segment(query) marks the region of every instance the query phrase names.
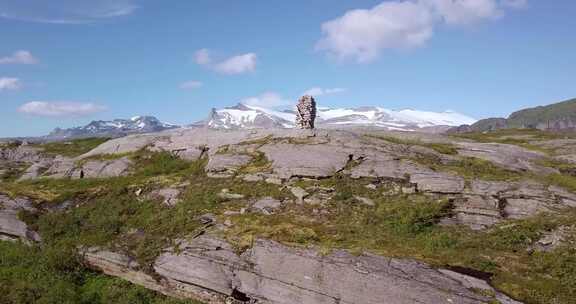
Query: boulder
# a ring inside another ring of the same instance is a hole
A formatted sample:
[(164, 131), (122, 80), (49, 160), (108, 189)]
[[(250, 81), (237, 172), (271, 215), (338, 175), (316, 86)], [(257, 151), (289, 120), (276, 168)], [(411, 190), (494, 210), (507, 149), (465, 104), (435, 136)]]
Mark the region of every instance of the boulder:
[(172, 207), (179, 203), (180, 201), (179, 197), (181, 193), (181, 190), (176, 188), (162, 188), (164, 189), (160, 189), (152, 191), (149, 195), (150, 198), (155, 199), (160, 199), (165, 206)]
[(268, 215), (274, 213), (274, 211), (280, 207), (281, 207), (282, 203), (278, 200), (271, 197), (265, 197), (255, 202), (252, 206), (252, 208), (258, 212), (260, 212)]
[(243, 199), (245, 196), (241, 194), (231, 193), (229, 189), (222, 189), (220, 193), (218, 193), (218, 197), (219, 197), (225, 200), (232, 200)]
[(303, 189), (299, 187), (291, 187), (289, 188), (291, 192), (296, 198), (299, 203), (302, 203), (305, 197), (306, 198), (310, 194)]
[(18, 214), (19, 212), (24, 210), (33, 212), (36, 211), (31, 202), (23, 198), (19, 198), (13, 199), (7, 196), (0, 194), (0, 239), (5, 240), (21, 240), (25, 242), (37, 242), (41, 241), (40, 236), (34, 231), (30, 229), (26, 223), (19, 219)]

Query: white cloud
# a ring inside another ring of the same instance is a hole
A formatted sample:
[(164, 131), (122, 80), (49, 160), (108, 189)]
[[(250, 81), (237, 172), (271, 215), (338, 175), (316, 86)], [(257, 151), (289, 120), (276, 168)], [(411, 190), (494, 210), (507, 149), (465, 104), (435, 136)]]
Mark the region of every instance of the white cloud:
[(318, 96), (335, 94), (342, 93), (347, 91), (347, 89), (343, 88), (326, 88), (314, 87), (305, 91), (303, 94), (304, 95)]
[(323, 24), (322, 29), (324, 36), (317, 45), (318, 49), (326, 51), (342, 59), (353, 58), (359, 62), (368, 62), (376, 59), (382, 49), (397, 48), (413, 48), (423, 46), (433, 35), (433, 17), (430, 10), (425, 6), (413, 1), (395, 2), (384, 2), (369, 10), (354, 10), (346, 12), (343, 16)]
[(208, 49), (201, 49), (197, 51), (196, 50), (194, 57), (195, 62), (200, 65), (207, 65), (211, 63), (211, 57)]
[(24, 104), (18, 108), (19, 112), (26, 114), (38, 116), (53, 117), (76, 117), (85, 116), (104, 111), (107, 109), (105, 106), (99, 105), (93, 103), (71, 102), (64, 101), (60, 102), (33, 101)]
[(34, 64), (38, 63), (38, 59), (35, 58), (31, 53), (31, 52), (24, 50), (19, 50), (8, 56), (0, 58), (0, 64), (28, 64), (26, 65)]
[(1, 77), (0, 80), (0, 93), (1, 91), (10, 90), (16, 90), (21, 89), (22, 85), (21, 81), (17, 78)]
[(241, 74), (254, 71), (256, 67), (257, 56), (253, 53), (246, 53), (248, 54), (239, 55), (231, 57), (227, 59), (222, 62), (215, 65), (214, 68), (217, 71), (223, 74), (232, 75), (237, 74)]
[(213, 62), (212, 57), (208, 49), (201, 49), (196, 51), (194, 55), (194, 60), (197, 64), (207, 66), (219, 73), (227, 75), (233, 75), (242, 74), (255, 71), (257, 63), (257, 55), (254, 53), (249, 53), (233, 56), (223, 60), (219, 62)]
[(262, 107), (267, 108), (271, 108), (289, 105), (292, 103), (291, 101), (283, 98), (280, 94), (273, 92), (269, 91), (254, 97), (248, 97), (241, 100), (241, 103), (248, 105)]
[(134, 4), (135, 0), (67, 0), (49, 1), (27, 0), (0, 0), (0, 17), (8, 19), (33, 22), (59, 24), (76, 24), (91, 23), (99, 20), (117, 17), (131, 14), (139, 7)]
[(189, 90), (199, 88), (203, 86), (203, 83), (199, 81), (191, 80), (193, 81), (187, 81), (181, 84), (180, 87), (182, 89)]
[(398, 0), (384, 2), (370, 9), (362, 9), (350, 10), (340, 17), (322, 24), (323, 36), (316, 45), (316, 49), (324, 51), (340, 59), (351, 59), (361, 63), (373, 61), (386, 49), (410, 49), (422, 47), (433, 37), (435, 29), (439, 24), (455, 25), (467, 25), (497, 18), (503, 15), (506, 8), (518, 8), (526, 6), (527, 0)]

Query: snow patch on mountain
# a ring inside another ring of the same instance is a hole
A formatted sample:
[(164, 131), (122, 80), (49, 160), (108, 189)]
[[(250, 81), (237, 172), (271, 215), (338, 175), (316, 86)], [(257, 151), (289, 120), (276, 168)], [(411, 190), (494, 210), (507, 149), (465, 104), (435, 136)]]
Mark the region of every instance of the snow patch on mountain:
[[(391, 130), (415, 130), (443, 126), (456, 126), (473, 123), (477, 120), (465, 115), (451, 111), (435, 112), (412, 110), (391, 110), (379, 107), (336, 108), (318, 107), (317, 125), (326, 127), (335, 126), (369, 126), (385, 128)], [(207, 127), (228, 129), (247, 128), (267, 128), (271, 127), (290, 128), (294, 127), (295, 111), (291, 110), (280, 111), (242, 104), (236, 106), (222, 109), (214, 109), (206, 123)]]

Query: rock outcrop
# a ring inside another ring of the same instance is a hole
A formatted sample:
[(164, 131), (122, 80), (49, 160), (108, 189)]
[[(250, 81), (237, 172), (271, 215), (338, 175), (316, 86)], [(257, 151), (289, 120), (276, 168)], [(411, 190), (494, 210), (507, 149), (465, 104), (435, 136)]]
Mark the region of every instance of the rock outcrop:
[[(155, 279), (139, 271), (137, 263), (127, 257), (116, 253), (94, 249), (85, 252), (85, 258), (89, 264), (109, 274), (122, 277), (133, 282), (172, 296), (193, 298), (216, 304), (232, 303), (303, 304), (370, 304), (393, 303), (397, 304), (428, 303), (490, 303), (496, 300), (510, 304), (519, 303), (496, 291), (486, 281), (445, 269), (435, 269), (423, 263), (407, 259), (387, 258), (369, 254), (355, 256), (345, 251), (337, 251), (327, 255), (321, 255), (315, 250), (290, 248), (269, 240), (257, 240), (251, 248), (239, 255), (228, 242), (206, 235), (189, 241), (182, 241), (178, 248), (168, 249), (154, 262)], [(493, 293), (494, 297), (486, 296)]]
[(20, 240), (24, 242), (37, 242), (41, 240), (39, 235), (34, 231), (30, 229), (26, 223), (19, 218), (18, 213), (22, 211), (35, 211), (35, 209), (29, 200), (22, 198), (13, 199), (5, 195), (0, 194), (0, 240), (8, 240), (12, 241), (16, 240)]

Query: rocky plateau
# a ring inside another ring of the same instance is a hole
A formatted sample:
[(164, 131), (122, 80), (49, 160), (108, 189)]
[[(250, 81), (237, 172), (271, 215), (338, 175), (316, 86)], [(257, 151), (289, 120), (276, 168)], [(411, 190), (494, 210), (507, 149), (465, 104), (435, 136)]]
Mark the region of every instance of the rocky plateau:
[[(292, 208), (308, 210), (306, 216), (318, 216), (314, 221), (327, 221), (333, 212), (332, 205), (338, 194), (333, 186), (321, 184), (329, 179), (343, 177), (361, 186), (363, 193), (356, 192), (347, 200), (363, 210), (379, 209), (381, 197), (443, 201), (448, 210), (432, 224), (441, 227), (465, 229), (471, 233), (487, 233), (531, 218), (561, 216), (576, 208), (576, 195), (569, 187), (541, 178), (566, 174), (565, 168), (550, 163), (575, 164), (576, 140), (522, 137), (526, 145), (472, 140), (464, 137), (408, 132), (382, 131), (358, 128), (343, 130), (305, 130), (285, 129), (217, 130), (198, 128), (183, 128), (156, 133), (138, 134), (110, 140), (78, 156), (49, 155), (43, 152), (42, 145), (7, 145), (0, 149), (0, 168), (5, 172), (19, 167), (19, 174), (3, 181), (0, 190), (0, 237), (4, 240), (20, 240), (29, 244), (42, 243), (42, 236), (20, 214), (65, 212), (84, 204), (82, 196), (68, 199), (58, 205), (46, 206), (38, 195), (16, 190), (18, 185), (31, 185), (51, 180), (85, 181), (125, 178), (135, 175), (146, 158), (134, 157), (139, 153), (165, 153), (190, 163), (205, 160), (204, 171), (207, 180), (237, 181), (251, 185), (266, 185), (287, 194), (280, 198), (267, 196), (255, 197), (231, 188), (222, 188), (218, 196), (227, 209), (188, 220), (202, 223), (201, 230), (172, 240), (148, 265), (143, 265), (127, 251), (115, 246), (78, 246), (78, 252), (91, 267), (173, 297), (194, 299), (209, 303), (336, 304), (425, 303), (522, 303), (521, 299), (495, 287), (490, 278), (460, 267), (436, 264), (413, 253), (404, 257), (367, 250), (355, 253), (337, 247), (325, 253), (319, 244), (295, 246), (266, 234), (253, 236), (248, 246), (240, 246), (226, 235), (240, 225), (234, 220), (243, 216), (281, 217)], [(157, 180), (127, 187), (135, 200), (157, 200), (166, 208), (177, 209), (186, 199), (183, 193), (196, 186), (185, 180)], [(560, 232), (549, 231), (530, 244), (531, 251), (550, 251), (569, 242), (571, 228), (563, 227)]]

